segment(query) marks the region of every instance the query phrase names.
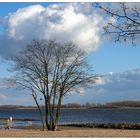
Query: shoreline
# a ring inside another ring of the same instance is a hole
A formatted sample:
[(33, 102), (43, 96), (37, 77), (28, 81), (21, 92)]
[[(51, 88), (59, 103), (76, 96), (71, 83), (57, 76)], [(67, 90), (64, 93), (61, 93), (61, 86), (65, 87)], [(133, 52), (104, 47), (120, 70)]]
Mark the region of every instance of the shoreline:
[[(140, 130), (140, 124), (136, 123), (80, 123), (76, 124), (62, 124), (57, 127), (64, 128), (68, 128), (66, 127), (73, 128), (78, 128), (76, 129), (81, 128), (97, 128), (101, 129), (99, 128), (104, 129), (112, 129), (127, 130)], [(18, 126), (12, 127), (15, 129), (40, 129), (43, 127), (40, 125), (31, 125), (29, 126)]]
[(136, 123), (81, 123), (77, 124), (64, 124), (59, 126), (66, 127), (73, 127), (88, 128), (97, 128), (110, 129), (108, 128), (115, 129), (127, 129), (136, 130), (140, 130), (140, 124)]
[(140, 137), (140, 130), (136, 130), (116, 129), (108, 128), (110, 129), (96, 128), (91, 128), (85, 127), (87, 128), (80, 127), (76, 127), (62, 126), (58, 127), (58, 130), (56, 131), (46, 131), (48, 130), (42, 131), (41, 127), (37, 127), (33, 126), (35, 127), (27, 127), (16, 129), (12, 129), (8, 130), (0, 129), (0, 137), (16, 137), (33, 138), (37, 137), (48, 138), (48, 137), (53, 138), (57, 138), (64, 137), (62, 138), (77, 137), (92, 138), (103, 137), (101, 138), (108, 137), (115, 137), (113, 138), (120, 137), (118, 138), (125, 137)]
[[(109, 129), (107, 128), (116, 129), (127, 129), (136, 130), (140, 130), (140, 123), (125, 123), (127, 122), (119, 123), (107, 123), (109, 122), (101, 123), (86, 123), (82, 122), (84, 123), (65, 123), (59, 124), (59, 127), (73, 127), (80, 128), (78, 127), (83, 128), (104, 128)], [(22, 119), (16, 118), (14, 119), (13, 120), (13, 128), (22, 128), (33, 127), (31, 128), (36, 127), (41, 127), (42, 125), (40, 121), (41, 120), (33, 119)], [(3, 127), (1, 127), (2, 129), (5, 124), (5, 118), (0, 118), (1, 126)], [(17, 121), (18, 122), (22, 123), (20, 125), (16, 125)], [(34, 122), (39, 121), (40, 123), (41, 124), (37, 124)]]
[(45, 138), (65, 138), (63, 137), (68, 138), (72, 137), (77, 138), (75, 137), (93, 138), (102, 137), (100, 138), (109, 137), (115, 138), (117, 137), (121, 138), (122, 137), (140, 137), (140, 128), (140, 124), (131, 124), (131, 127), (137, 125), (139, 126), (139, 128), (133, 128), (121, 127), (125, 125), (129, 126), (127, 125), (129, 124), (123, 124), (123, 123), (116, 125), (118, 124), (109, 124), (111, 123), (106, 124), (88, 123), (84, 124), (80, 123), (82, 124), (71, 124), (59, 125), (57, 130), (55, 131), (49, 131), (45, 128), (44, 132), (42, 129), (42, 127), (43, 126), (39, 125), (23, 126), (13, 127), (9, 130), (5, 130), (4, 128), (0, 129), (0, 137), (11, 137), (31, 138), (40, 138), (38, 137)]

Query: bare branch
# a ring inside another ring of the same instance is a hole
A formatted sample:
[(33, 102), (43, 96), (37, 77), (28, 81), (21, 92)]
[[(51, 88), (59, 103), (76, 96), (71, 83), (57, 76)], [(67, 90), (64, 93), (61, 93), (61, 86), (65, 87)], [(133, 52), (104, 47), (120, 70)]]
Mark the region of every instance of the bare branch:
[(138, 9), (137, 10), (136, 6), (132, 7), (132, 8), (127, 5), (128, 4), (124, 2), (117, 5), (119, 6), (117, 11), (113, 11), (115, 10), (110, 7), (109, 8), (104, 6), (101, 5), (103, 4), (97, 3), (93, 3), (92, 5), (97, 8), (104, 12), (105, 13), (110, 17), (112, 17), (117, 21), (115, 22), (108, 23), (108, 25), (104, 27), (103, 28), (105, 32), (105, 34), (112, 34), (116, 36), (116, 40), (114, 41), (118, 41), (121, 42), (122, 40), (126, 42), (131, 40), (132, 44), (135, 45), (134, 39), (139, 35), (140, 35), (140, 15)]

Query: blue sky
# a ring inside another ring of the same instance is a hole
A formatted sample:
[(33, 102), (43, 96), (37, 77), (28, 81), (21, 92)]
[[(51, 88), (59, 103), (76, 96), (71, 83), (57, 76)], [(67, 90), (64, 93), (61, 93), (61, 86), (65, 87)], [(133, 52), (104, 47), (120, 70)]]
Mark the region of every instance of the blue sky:
[(133, 48), (131, 44), (129, 45), (123, 43), (123, 44), (113, 42), (109, 42), (109, 43), (102, 44), (96, 52), (90, 56), (90, 61), (92, 61), (95, 66), (95, 70), (96, 72), (101, 74), (105, 74), (109, 72), (122, 72), (124, 71), (133, 69), (138, 68), (140, 67), (140, 62), (139, 64), (140, 57), (139, 53), (140, 51), (140, 47), (138, 46), (134, 47)]
[[(139, 44), (134, 47), (130, 44), (124, 43), (115, 43), (113, 39), (100, 35), (102, 31), (102, 24), (106, 24), (102, 18), (102, 15), (96, 13), (96, 9), (93, 13), (92, 7), (89, 11), (89, 4), (83, 5), (79, 3), (71, 6), (67, 3), (62, 5), (61, 3), (13, 3), (0, 3), (0, 56), (1, 54), (0, 63), (0, 78), (10, 77), (12, 74), (6, 69), (9, 67), (8, 62), (4, 59), (8, 56), (13, 55), (26, 44), (24, 41), (29, 42), (30, 36), (37, 37), (41, 31), (44, 33), (41, 37), (58, 37), (62, 41), (67, 36), (73, 41), (78, 42), (80, 47), (88, 53), (88, 57), (89, 61), (93, 66), (95, 73), (100, 74), (105, 76), (101, 79), (99, 79), (98, 84), (91, 89), (85, 91), (85, 93), (78, 95), (79, 94), (67, 96), (64, 100), (64, 103), (73, 102), (85, 103), (87, 102), (104, 103), (113, 101), (128, 100), (139, 100), (140, 96), (139, 94), (140, 90), (138, 84), (140, 80), (140, 75), (139, 71), (140, 65), (140, 54), (139, 56), (140, 49)], [(1, 104), (13, 104), (32, 105), (34, 104), (30, 95), (30, 91), (20, 91), (12, 89), (8, 89), (1, 85), (0, 86), (0, 99), (2, 99)], [(66, 18), (64, 23), (61, 25), (56, 22), (61, 19), (58, 17), (62, 15), (65, 19), (65, 14), (71, 18), (69, 19)], [(47, 31), (44, 34), (45, 27), (50, 32), (52, 33), (48, 35)], [(48, 26), (53, 27), (49, 24), (52, 23), (53, 25), (54, 33)], [(37, 19), (44, 20), (38, 23), (34, 23)], [(56, 11), (55, 15), (47, 16), (52, 12)], [(62, 32), (62, 30), (58, 30), (58, 26), (60, 28), (62, 27), (66, 29)], [(42, 25), (41, 29), (35, 30), (37, 26)], [(73, 7), (77, 10), (75, 13), (71, 11)], [(57, 8), (52, 6), (55, 4), (59, 6)], [(35, 12), (36, 14), (30, 15), (31, 12)], [(80, 26), (80, 30), (77, 30), (78, 25)], [(91, 41), (90, 35), (94, 38)], [(83, 19), (83, 24), (79, 25), (82, 21)], [(50, 9), (47, 5), (51, 5)], [(61, 14), (57, 14), (58, 10)], [(79, 13), (83, 15), (79, 17)], [(79, 40), (83, 40), (82, 44)], [(25, 16), (29, 14), (28, 18)], [(83, 6), (86, 8), (83, 10)], [(86, 33), (83, 35), (83, 31)], [(42, 12), (44, 14), (39, 14)], [(78, 34), (74, 37), (72, 36)], [(70, 30), (73, 29), (73, 32)], [(76, 36), (79, 34), (79, 37)], [(24, 94), (27, 93), (29, 92), (29, 94)], [(94, 17), (93, 19), (90, 17)], [(69, 21), (73, 21), (72, 23)], [(77, 17), (77, 19), (74, 18)]]

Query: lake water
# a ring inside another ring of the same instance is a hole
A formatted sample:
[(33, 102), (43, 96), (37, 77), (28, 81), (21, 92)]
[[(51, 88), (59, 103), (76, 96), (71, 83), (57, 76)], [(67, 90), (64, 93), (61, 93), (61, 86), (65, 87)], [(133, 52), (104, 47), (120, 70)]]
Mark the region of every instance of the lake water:
[[(95, 108), (97, 109), (61, 109), (60, 118), (60, 124), (64, 124), (79, 123), (140, 123), (140, 109), (99, 109)], [(41, 124), (40, 117), (38, 110), (34, 109), (0, 109), (0, 118), (8, 118), (6, 117), (12, 116), (13, 118), (13, 126), (23, 126), (30, 125), (29, 121), (14, 121), (14, 119), (33, 119), (32, 124)], [(0, 122), (0, 127), (4, 126), (3, 125), (3, 122)]]

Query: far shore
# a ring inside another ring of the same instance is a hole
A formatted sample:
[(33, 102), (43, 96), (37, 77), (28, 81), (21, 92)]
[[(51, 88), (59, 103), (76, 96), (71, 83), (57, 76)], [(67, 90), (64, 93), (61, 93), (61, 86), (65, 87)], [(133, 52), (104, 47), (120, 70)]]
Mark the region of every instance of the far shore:
[[(128, 100), (124, 101), (117, 101), (105, 103), (88, 103), (88, 102), (83, 104), (77, 103), (70, 103), (62, 104), (61, 107), (63, 109), (97, 109), (95, 108), (100, 109), (109, 109), (113, 108), (114, 110), (114, 108), (123, 109), (140, 109), (140, 101), (132, 100)], [(23, 105), (18, 105), (14, 104), (16, 105), (2, 105), (1, 104), (0, 109), (37, 109), (37, 107), (35, 106), (30, 106), (32, 105), (27, 106)], [(44, 108), (46, 108), (42, 105), (39, 107)], [(56, 108), (56, 105), (55, 106)]]
[[(114, 107), (116, 106), (112, 107), (103, 106), (99, 107), (63, 107), (60, 109), (140, 109), (140, 107)], [(0, 109), (20, 109), (18, 110), (26, 109), (30, 109), (28, 110), (33, 109), (39, 109), (37, 107), (33, 106), (20, 106), (22, 107), (18, 106), (0, 106)], [(43, 107), (41, 108), (46, 108), (44, 107)]]

